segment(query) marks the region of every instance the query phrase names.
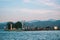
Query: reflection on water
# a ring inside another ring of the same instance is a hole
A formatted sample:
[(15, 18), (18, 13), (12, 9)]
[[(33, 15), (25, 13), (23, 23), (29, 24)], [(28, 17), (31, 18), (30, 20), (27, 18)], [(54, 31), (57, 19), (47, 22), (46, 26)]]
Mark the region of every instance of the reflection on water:
[(13, 31), (0, 31), (0, 40), (60, 40), (60, 31), (23, 31), (19, 32)]

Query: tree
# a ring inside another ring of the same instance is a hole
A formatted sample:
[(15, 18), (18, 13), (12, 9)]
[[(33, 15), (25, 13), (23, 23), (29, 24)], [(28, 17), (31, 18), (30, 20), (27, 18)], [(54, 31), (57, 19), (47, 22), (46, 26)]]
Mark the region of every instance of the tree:
[(22, 28), (22, 23), (18, 21), (18, 22), (15, 23), (15, 28), (18, 28), (16, 29), (21, 28)]
[(11, 24), (12, 24), (12, 28), (14, 28), (14, 23), (12, 22), (8, 22), (7, 24), (7, 28), (10, 29), (11, 28)]

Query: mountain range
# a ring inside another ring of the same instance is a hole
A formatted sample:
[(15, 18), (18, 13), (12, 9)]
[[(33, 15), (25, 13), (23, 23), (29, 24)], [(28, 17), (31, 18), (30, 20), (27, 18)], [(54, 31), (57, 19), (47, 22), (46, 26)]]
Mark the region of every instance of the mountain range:
[(34, 21), (30, 21), (25, 23), (27, 26), (34, 27), (48, 27), (46, 26), (52, 27), (56, 26), (60, 27), (60, 20), (50, 20), (44, 21), (36, 20), (32, 20)]
[[(60, 20), (50, 20), (42, 21), (38, 20), (34, 20), (32, 21), (24, 22), (24, 26), (35, 27), (48, 27), (46, 26), (52, 27), (56, 26), (60, 27)], [(0, 23), (0, 29), (4, 29), (2, 28), (6, 27), (7, 22), (3, 22), (5, 23)]]

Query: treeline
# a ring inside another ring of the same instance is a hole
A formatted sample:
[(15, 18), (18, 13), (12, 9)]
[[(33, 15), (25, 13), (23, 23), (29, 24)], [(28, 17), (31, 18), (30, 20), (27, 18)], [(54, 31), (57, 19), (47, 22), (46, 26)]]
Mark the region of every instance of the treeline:
[(17, 28), (15, 29), (22, 28), (22, 23), (18, 21), (19, 22), (14, 23), (12, 22), (8, 22), (7, 24), (7, 28), (10, 29), (12, 25), (12, 28)]

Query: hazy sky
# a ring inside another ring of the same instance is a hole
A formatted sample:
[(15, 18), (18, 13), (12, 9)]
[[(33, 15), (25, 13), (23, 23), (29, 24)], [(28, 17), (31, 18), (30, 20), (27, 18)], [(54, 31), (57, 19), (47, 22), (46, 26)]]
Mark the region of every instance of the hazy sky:
[(53, 19), (60, 20), (60, 0), (0, 0), (0, 22), (14, 21), (27, 20), (27, 21), (34, 20), (44, 20)]

